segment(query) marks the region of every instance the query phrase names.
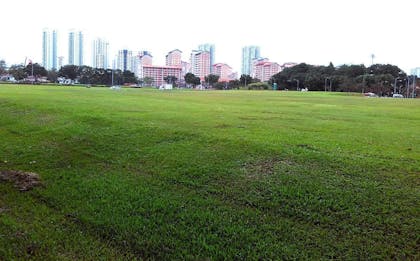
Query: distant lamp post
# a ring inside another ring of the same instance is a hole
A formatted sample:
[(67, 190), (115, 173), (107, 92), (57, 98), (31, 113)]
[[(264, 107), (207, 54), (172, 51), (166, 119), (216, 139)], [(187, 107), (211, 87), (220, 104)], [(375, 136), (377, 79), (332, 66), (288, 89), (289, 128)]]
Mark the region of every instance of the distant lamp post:
[[(394, 89), (393, 94), (396, 94), (397, 88), (397, 83), (398, 81), (402, 81), (401, 77), (400, 77), (402, 74), (401, 70), (398, 74), (399, 76), (395, 78), (394, 83)], [(399, 91), (398, 93), (400, 93)]]
[(326, 77), (325, 80), (324, 88), (324, 92), (328, 91), (327, 90), (327, 82), (329, 82), (329, 90), (331, 93), (332, 89), (332, 81), (330, 77)]
[(370, 74), (364, 74), (363, 76), (362, 89), (362, 93), (364, 93), (364, 91), (366, 84), (366, 77), (369, 76), (374, 76), (373, 72), (371, 69)]

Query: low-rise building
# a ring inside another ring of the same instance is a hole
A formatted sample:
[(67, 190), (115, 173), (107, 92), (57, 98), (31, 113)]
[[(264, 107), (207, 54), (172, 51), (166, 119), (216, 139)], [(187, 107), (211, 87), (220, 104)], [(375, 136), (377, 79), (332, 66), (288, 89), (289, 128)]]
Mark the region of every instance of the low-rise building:
[(143, 65), (142, 68), (142, 73), (141, 78), (147, 78), (145, 77), (152, 78), (153, 80), (152, 85), (157, 87), (162, 85), (167, 82), (165, 82), (164, 78), (168, 76), (173, 76), (180, 80), (182, 76), (182, 69), (181, 67), (173, 66), (159, 66), (147, 65)]

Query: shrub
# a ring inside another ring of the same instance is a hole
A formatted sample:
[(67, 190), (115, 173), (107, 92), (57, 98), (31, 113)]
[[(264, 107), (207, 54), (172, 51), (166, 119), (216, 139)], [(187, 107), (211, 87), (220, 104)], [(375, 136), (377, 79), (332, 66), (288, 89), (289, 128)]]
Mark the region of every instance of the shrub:
[(248, 85), (248, 90), (267, 90), (269, 89), (269, 85), (267, 83), (263, 82), (256, 82), (258, 83), (253, 83)]

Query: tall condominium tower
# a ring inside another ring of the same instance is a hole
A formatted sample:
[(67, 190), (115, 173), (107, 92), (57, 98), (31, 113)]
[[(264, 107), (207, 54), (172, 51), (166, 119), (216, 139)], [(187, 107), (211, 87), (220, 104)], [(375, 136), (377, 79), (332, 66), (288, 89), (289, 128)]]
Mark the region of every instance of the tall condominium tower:
[(109, 54), (108, 53), (109, 43), (103, 39), (99, 38), (93, 41), (92, 56), (92, 64), (93, 68), (102, 68), (107, 69), (109, 68), (108, 59)]
[(191, 71), (195, 76), (200, 77), (201, 80), (204, 80), (204, 77), (209, 75), (210, 73), (210, 52), (206, 51), (193, 50), (191, 54), (190, 60), (191, 66)]
[(212, 72), (214, 63), (215, 63), (215, 45), (213, 44), (205, 43), (207, 44), (203, 44), (199, 45), (198, 50), (202, 51), (206, 51), (210, 53), (210, 72)]
[(133, 67), (137, 66), (132, 62), (134, 61), (132, 51), (125, 49), (123, 50), (119, 50), (118, 52), (116, 68), (122, 71), (129, 71), (134, 72), (135, 68)]
[(43, 39), (42, 46), (42, 65), (48, 70), (54, 69), (58, 69), (58, 60), (57, 39), (57, 32), (56, 30), (50, 31), (46, 29), (44, 29), (42, 39)]
[(243, 74), (250, 75), (252, 70), (253, 62), (254, 59), (260, 58), (260, 47), (258, 46), (246, 46), (242, 48), (242, 64), (241, 73)]
[(178, 49), (177, 49), (170, 51), (166, 56), (166, 66), (170, 66), (181, 67), (181, 56), (182, 52)]
[(77, 32), (71, 31), (69, 34), (69, 43), (68, 48), (69, 46), (68, 60), (68, 64), (72, 65), (76, 65), (80, 66), (83, 65), (83, 35), (81, 31)]

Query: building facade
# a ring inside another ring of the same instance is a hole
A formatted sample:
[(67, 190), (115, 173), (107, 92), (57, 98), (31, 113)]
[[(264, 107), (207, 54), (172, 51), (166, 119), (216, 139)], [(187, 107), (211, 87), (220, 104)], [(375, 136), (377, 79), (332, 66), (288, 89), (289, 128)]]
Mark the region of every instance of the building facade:
[(198, 50), (202, 51), (206, 51), (210, 53), (210, 71), (212, 74), (212, 71), (213, 67), (212, 67), (215, 63), (215, 45), (213, 44), (205, 43), (207, 44), (203, 44), (199, 45)]
[(218, 63), (213, 65), (213, 74), (218, 75), (219, 77), (219, 82), (227, 82), (234, 79), (234, 75), (232, 72), (232, 68), (228, 65), (224, 63)]
[(94, 68), (98, 68), (109, 69), (109, 55), (108, 51), (109, 47), (109, 43), (103, 39), (99, 38), (93, 41), (92, 52), (92, 67)]
[(281, 71), (281, 67), (278, 63), (272, 62), (265, 58), (261, 58), (259, 59), (254, 59), (251, 73), (251, 77), (254, 78), (258, 79), (263, 82), (265, 82), (269, 81), (271, 77)]
[(173, 66), (161, 66), (145, 65), (143, 66), (142, 67), (142, 71), (143, 75), (140, 75), (143, 79), (147, 77), (153, 79), (152, 85), (155, 86), (161, 86), (166, 83), (164, 79), (167, 76), (173, 76), (180, 80), (182, 76), (182, 69), (181, 67)]
[(242, 74), (251, 75), (251, 72), (253, 64), (253, 60), (260, 58), (260, 47), (258, 46), (246, 46), (242, 48), (242, 59), (241, 72)]
[(210, 52), (206, 51), (193, 50), (191, 54), (190, 59), (191, 69), (191, 73), (198, 77), (203, 81), (205, 77), (209, 75), (210, 73)]
[(64, 66), (64, 57), (63, 56), (59, 56), (58, 59), (58, 68), (62, 68), (60, 67)]
[(126, 49), (118, 51), (116, 69), (118, 69), (122, 71), (133, 71), (133, 63), (132, 65), (133, 56), (132, 51), (130, 51)]
[(137, 56), (136, 59), (138, 60), (138, 64), (137, 69), (135, 72), (136, 76), (140, 78), (143, 78), (144, 73), (143, 72), (143, 67), (146, 66), (152, 66), (153, 58), (153, 57), (150, 52), (146, 51), (140, 51)]
[(68, 49), (69, 47), (68, 56), (68, 64), (72, 65), (76, 65), (80, 66), (84, 64), (83, 59), (83, 35), (81, 31), (77, 32), (72, 31), (70, 32), (69, 33), (69, 38)]
[(180, 67), (182, 62), (181, 59), (182, 53), (179, 49), (175, 49), (175, 50), (169, 52), (166, 56), (166, 66), (171, 66)]
[(42, 65), (48, 70), (55, 69), (59, 69), (58, 65), (57, 34), (58, 34), (56, 30), (50, 31), (46, 29), (43, 30), (42, 43)]

